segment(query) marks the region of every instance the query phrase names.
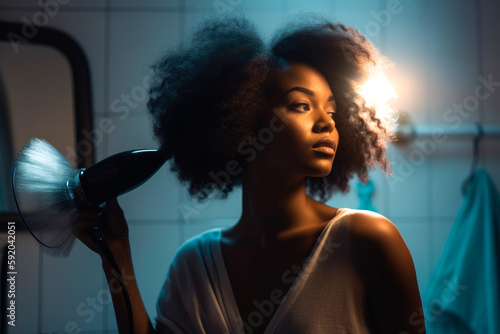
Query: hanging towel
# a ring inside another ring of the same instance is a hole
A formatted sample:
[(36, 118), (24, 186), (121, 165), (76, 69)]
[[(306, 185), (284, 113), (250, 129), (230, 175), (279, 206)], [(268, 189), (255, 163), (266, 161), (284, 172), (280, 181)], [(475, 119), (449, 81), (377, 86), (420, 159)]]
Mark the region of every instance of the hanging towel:
[(451, 333), (458, 334), (464, 333), (499, 334), (500, 330), (500, 219), (500, 196), (494, 184), (486, 172), (481, 169), (477, 169), (470, 180), (465, 195), (464, 201), (447, 240), (444, 250), (426, 291), (424, 301), (424, 309), (426, 317), (427, 334)]
[(375, 212), (377, 212), (376, 208), (373, 206), (372, 201), (372, 196), (374, 192), (375, 188), (374, 184), (370, 179), (366, 184), (364, 184), (360, 182), (357, 183), (357, 188), (359, 200), (358, 210), (369, 210)]

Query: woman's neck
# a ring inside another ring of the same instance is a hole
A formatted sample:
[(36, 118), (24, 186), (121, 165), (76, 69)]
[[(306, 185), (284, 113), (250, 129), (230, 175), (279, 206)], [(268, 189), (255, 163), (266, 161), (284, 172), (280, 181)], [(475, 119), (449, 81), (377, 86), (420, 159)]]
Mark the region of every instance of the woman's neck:
[(318, 213), (318, 205), (323, 205), (310, 198), (306, 193), (305, 178), (301, 176), (287, 175), (281, 171), (277, 173), (267, 170), (260, 170), (250, 169), (243, 175), (243, 211), (238, 224), (233, 227), (232, 231), (240, 240), (261, 246), (265, 246), (270, 243), (277, 242), (282, 239), (308, 228), (322, 220)]

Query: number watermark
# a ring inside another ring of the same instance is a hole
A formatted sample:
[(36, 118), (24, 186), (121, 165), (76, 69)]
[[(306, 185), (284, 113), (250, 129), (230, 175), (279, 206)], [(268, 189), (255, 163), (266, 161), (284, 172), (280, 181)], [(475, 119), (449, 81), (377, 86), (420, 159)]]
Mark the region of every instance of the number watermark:
[(16, 306), (15, 302), (16, 290), (16, 277), (17, 273), (16, 268), (16, 259), (15, 255), (16, 247), (15, 243), (16, 241), (16, 229), (15, 222), (8, 222), (7, 229), (7, 266), (8, 270), (7, 275), (7, 304), (6, 302), (7, 310), (7, 315), (8, 321), (7, 321), (10, 326), (15, 326), (16, 316)]

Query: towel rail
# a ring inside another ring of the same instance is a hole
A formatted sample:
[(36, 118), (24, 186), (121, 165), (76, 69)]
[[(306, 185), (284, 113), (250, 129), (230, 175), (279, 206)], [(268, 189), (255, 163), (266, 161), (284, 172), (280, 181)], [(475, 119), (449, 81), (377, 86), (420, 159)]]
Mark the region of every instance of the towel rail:
[[(431, 137), (442, 138), (443, 136), (457, 138), (464, 138), (469, 139), (478, 135), (479, 133), (478, 125), (473, 124), (456, 126), (444, 124), (442, 125), (414, 125), (410, 123), (400, 124), (395, 132), (397, 140), (396, 143), (406, 143), (417, 138), (426, 138)], [(500, 125), (481, 125), (482, 127), (484, 138), (500, 138)]]

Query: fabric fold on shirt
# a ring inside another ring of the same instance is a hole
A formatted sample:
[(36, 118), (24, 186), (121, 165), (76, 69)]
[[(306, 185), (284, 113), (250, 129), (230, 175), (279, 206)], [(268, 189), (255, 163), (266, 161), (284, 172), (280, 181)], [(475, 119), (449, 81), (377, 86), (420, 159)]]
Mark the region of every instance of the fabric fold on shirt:
[[(350, 254), (350, 237), (346, 227), (349, 223), (351, 215), (356, 214), (359, 210), (339, 209), (336, 215), (324, 228), (307, 260), (273, 315), (265, 331), (266, 334), (303, 334), (307, 333), (324, 334), (336, 333), (341, 334), (366, 334), (370, 332), (363, 311), (365, 307), (364, 290), (358, 273), (353, 266)], [(241, 319), (224, 261), (221, 246), (222, 228), (216, 228), (207, 231), (185, 242), (177, 252), (171, 265), (157, 303), (157, 329), (158, 333), (209, 334), (240, 334), (253, 332), (251, 324)]]

